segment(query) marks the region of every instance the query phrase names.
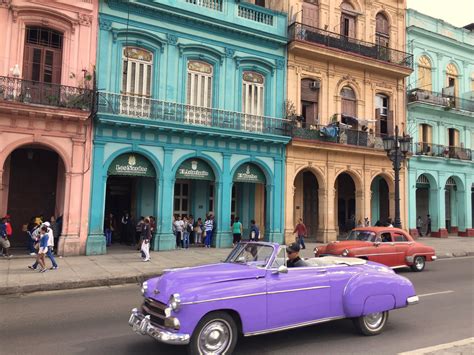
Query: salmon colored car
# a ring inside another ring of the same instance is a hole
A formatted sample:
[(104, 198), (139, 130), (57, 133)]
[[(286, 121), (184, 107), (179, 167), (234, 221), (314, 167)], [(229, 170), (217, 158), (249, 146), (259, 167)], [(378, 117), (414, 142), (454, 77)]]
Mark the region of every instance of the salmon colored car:
[(390, 227), (363, 227), (353, 229), (350, 233), (346, 240), (332, 242), (325, 246), (315, 248), (314, 253), (316, 257), (329, 255), (338, 256), (356, 257), (380, 263), (393, 268), (410, 267), (414, 271), (419, 272), (423, 270), (427, 261), (432, 261), (436, 260), (435, 252), (434, 248), (425, 245), (416, 241), (407, 233), (401, 229)]

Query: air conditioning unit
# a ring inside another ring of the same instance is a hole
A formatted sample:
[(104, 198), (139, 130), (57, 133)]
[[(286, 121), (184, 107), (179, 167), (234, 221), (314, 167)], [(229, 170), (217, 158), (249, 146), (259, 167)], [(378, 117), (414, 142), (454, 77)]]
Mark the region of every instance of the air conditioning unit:
[(310, 89), (315, 90), (319, 89), (320, 87), (320, 82), (318, 81), (311, 81), (309, 85)]

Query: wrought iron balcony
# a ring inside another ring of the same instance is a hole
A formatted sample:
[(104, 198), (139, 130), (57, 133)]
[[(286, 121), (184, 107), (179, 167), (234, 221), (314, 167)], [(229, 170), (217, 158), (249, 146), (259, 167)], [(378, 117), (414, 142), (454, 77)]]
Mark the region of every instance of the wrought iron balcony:
[(340, 127), (336, 124), (332, 124), (325, 126), (317, 124), (311, 124), (304, 122), (295, 122), (292, 126), (291, 134), (293, 138), (298, 138), (333, 143), (378, 149), (383, 150), (383, 144), (382, 137), (366, 131), (351, 129)]
[(0, 76), (0, 101), (7, 101), (28, 104), (32, 104), (50, 106), (71, 109), (77, 109), (87, 111), (91, 111), (93, 106), (94, 95), (92, 90), (75, 87), (26, 80), (10, 77)]
[(435, 144), (429, 143), (418, 142), (413, 144), (412, 151), (413, 155), (420, 155), (432, 157), (438, 157), (455, 159), (472, 161), (472, 150), (463, 147), (459, 147), (444, 145)]
[(248, 132), (255, 134), (266, 134), (282, 136), (289, 136), (291, 124), (289, 120), (277, 118), (247, 114), (239, 112), (195, 106), (184, 104), (153, 99), (147, 97), (100, 92), (98, 95), (98, 113), (109, 114), (127, 117), (133, 120), (148, 120), (160, 122), (167, 122), (190, 127), (205, 127)]
[(408, 102), (422, 102), (442, 106), (447, 110), (452, 109), (456, 109), (474, 112), (474, 100), (465, 99), (457, 97), (445, 95), (441, 93), (435, 92), (419, 89), (413, 89), (408, 92)]
[(289, 41), (296, 40), (305, 41), (353, 53), (374, 59), (401, 66), (412, 69), (413, 67), (413, 55), (408, 53), (372, 43), (359, 40), (336, 33), (313, 27), (299, 23), (293, 23), (289, 28)]

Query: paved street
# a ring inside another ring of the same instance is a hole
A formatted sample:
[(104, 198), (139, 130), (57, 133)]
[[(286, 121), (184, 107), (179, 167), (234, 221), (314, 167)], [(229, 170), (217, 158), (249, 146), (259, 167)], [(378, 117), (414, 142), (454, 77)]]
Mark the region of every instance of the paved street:
[[(443, 259), (431, 264), (423, 273), (414, 273), (407, 270), (399, 272), (413, 281), (421, 302), (413, 307), (391, 312), (388, 326), (382, 335), (374, 337), (357, 336), (350, 321), (345, 320), (269, 335), (242, 339), (236, 350), (236, 354), (304, 354), (324, 353), (393, 354), (466, 339), (474, 335), (474, 290), (473, 286), (474, 272), (474, 257)], [(129, 310), (142, 302), (137, 285), (128, 285), (77, 290), (36, 293), (19, 296), (15, 295), (1, 296), (0, 331), (2, 338), (2, 353), (9, 354), (68, 354), (73, 353), (96, 354), (184, 354), (185, 348), (162, 345), (149, 338), (134, 334), (127, 323)], [(457, 353), (472, 354), (472, 343), (457, 348)], [(429, 354), (442, 354), (432, 350)]]

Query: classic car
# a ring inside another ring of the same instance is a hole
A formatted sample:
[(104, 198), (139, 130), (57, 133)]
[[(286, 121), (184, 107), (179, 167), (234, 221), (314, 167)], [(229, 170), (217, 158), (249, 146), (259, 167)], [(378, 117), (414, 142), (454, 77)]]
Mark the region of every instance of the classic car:
[(387, 322), (389, 311), (419, 302), (412, 283), (386, 266), (356, 258), (327, 257), (307, 259), (304, 267), (290, 268), (286, 266), (285, 247), (276, 243), (258, 242), (238, 243), (224, 262), (195, 267), (166, 270), (161, 276), (145, 281), (142, 286), (144, 301), (140, 308), (134, 308), (129, 319), (129, 324), (135, 332), (169, 344), (187, 344), (189, 354), (231, 354), (240, 335), (251, 336), (290, 329), (345, 318), (353, 319), (356, 328), (364, 335), (375, 335), (381, 333)]
[(407, 233), (401, 229), (390, 227), (363, 227), (353, 229), (348, 236), (346, 240), (340, 241), (333, 241), (325, 246), (313, 248), (315, 257), (330, 255), (334, 256), (355, 257), (377, 262), (393, 268), (411, 267), (413, 271), (420, 272), (424, 270), (426, 261), (436, 261), (435, 249), (416, 241)]

